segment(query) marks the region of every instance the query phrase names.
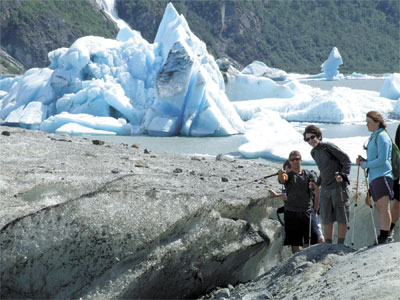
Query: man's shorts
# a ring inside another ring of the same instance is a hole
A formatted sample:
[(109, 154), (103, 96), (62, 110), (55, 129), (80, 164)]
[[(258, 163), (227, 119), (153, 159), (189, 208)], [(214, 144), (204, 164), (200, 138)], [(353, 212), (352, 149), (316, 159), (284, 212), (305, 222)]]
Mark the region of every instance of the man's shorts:
[[(328, 224), (332, 223), (336, 221), (340, 223), (346, 224), (346, 220), (348, 220), (349, 216), (349, 193), (347, 188), (343, 189), (338, 186), (337, 188), (329, 189), (322, 188), (320, 194), (320, 213), (322, 224)], [(341, 199), (343, 195), (343, 200)]]
[(387, 177), (379, 177), (375, 179), (370, 183), (370, 192), (372, 197), (375, 202), (385, 196), (389, 196), (390, 199), (393, 199), (394, 195), (393, 188), (393, 181), (391, 178)]
[[(284, 216), (285, 224), (285, 236), (284, 245), (297, 246), (303, 246), (303, 244), (309, 244), (310, 224), (310, 220), (308, 212), (294, 212), (285, 210)], [(315, 231), (315, 227), (311, 226), (311, 244), (318, 244), (318, 232)]]

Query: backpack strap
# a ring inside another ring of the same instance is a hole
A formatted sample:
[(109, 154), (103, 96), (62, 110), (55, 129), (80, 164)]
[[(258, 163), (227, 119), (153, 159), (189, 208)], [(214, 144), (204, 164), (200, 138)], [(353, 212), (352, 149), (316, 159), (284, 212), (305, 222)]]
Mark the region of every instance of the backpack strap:
[(391, 137), (387, 131), (385, 130), (387, 129), (384, 129), (380, 131), (376, 134), (375, 139), (375, 143), (376, 147), (378, 145), (377, 143), (378, 135), (383, 132), (387, 132), (386, 133), (391, 141), (392, 144), (394, 144), (394, 143)]

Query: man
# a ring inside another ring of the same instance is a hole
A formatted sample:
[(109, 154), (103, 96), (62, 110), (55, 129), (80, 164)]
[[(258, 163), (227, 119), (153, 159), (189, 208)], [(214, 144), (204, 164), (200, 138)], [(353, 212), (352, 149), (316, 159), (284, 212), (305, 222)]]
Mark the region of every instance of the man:
[(314, 125), (310, 125), (305, 128), (303, 135), (306, 142), (313, 147), (311, 154), (319, 169), (320, 173), (320, 177), (317, 183), (321, 186), (320, 195), (320, 212), (322, 223), (324, 226), (324, 235), (326, 243), (332, 243), (334, 233), (334, 229), (333, 225), (335, 221), (338, 223), (338, 244), (344, 244), (347, 230), (347, 226), (349, 214), (349, 206), (348, 202), (349, 196), (349, 192), (347, 186), (349, 184), (348, 177), (351, 166), (351, 162), (347, 154), (345, 153), (334, 144), (322, 142), (322, 133), (320, 129)]
[(312, 245), (318, 243), (318, 232), (315, 231), (315, 227), (311, 225), (311, 221), (310, 214), (312, 213), (310, 208), (313, 198), (312, 192), (310, 188), (310, 183), (317, 180), (316, 174), (310, 171), (301, 169), (301, 154), (297, 151), (292, 151), (289, 155), (290, 171), (286, 172), (281, 168), (278, 173), (278, 180), (280, 183), (285, 185), (286, 195), (286, 199), (284, 207), (285, 235), (284, 245), (290, 245), (294, 254), (299, 251), (301, 246), (308, 247), (310, 236)]

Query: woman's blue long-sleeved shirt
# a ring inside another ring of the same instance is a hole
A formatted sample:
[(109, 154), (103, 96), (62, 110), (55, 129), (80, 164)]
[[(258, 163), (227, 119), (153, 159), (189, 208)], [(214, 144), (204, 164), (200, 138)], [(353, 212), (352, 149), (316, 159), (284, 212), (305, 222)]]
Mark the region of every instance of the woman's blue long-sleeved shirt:
[[(367, 147), (367, 161), (364, 161), (362, 167), (365, 168), (369, 168), (369, 182), (371, 182), (375, 179), (379, 177), (389, 177), (394, 179), (392, 171), (391, 163), (392, 143), (390, 137), (384, 129), (379, 129), (372, 133), (369, 139)], [(376, 135), (378, 136), (376, 140)]]

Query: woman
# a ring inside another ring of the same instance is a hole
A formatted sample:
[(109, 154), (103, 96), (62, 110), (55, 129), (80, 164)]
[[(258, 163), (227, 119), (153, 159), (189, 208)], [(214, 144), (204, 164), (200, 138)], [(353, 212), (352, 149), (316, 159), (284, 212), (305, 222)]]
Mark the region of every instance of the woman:
[(390, 137), (385, 130), (386, 125), (381, 114), (375, 111), (369, 111), (366, 116), (367, 129), (372, 132), (367, 145), (367, 159), (365, 160), (360, 157), (356, 159), (356, 163), (364, 169), (369, 168), (369, 183), (371, 195), (376, 205), (376, 209), (379, 217), (380, 233), (378, 237), (378, 244), (385, 244), (387, 241), (391, 223), (390, 202), (394, 195), (393, 190), (393, 177), (391, 163), (391, 158), (392, 146)]

